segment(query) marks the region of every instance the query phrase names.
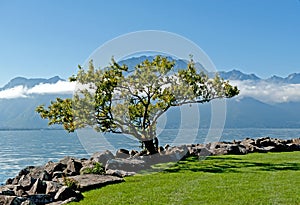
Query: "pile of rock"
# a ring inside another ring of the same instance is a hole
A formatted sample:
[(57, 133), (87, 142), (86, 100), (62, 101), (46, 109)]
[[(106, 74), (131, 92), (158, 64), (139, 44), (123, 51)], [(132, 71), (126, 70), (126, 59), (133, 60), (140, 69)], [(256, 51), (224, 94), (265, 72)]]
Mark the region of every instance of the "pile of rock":
[(291, 139), (289, 140), (285, 140), (267, 137), (261, 137), (263, 138), (253, 139), (247, 138), (243, 140), (239, 141), (227, 142), (217, 142), (209, 143), (205, 145), (201, 144), (188, 145), (189, 150), (189, 154), (193, 156), (198, 156), (219, 155), (223, 155), (228, 154), (239, 155), (256, 152), (262, 153), (271, 152), (283, 152), (296, 151), (300, 151), (300, 138)]
[[(300, 151), (300, 138), (288, 140), (283, 140), (266, 137), (256, 139), (247, 138), (241, 141), (225, 142), (217, 142), (205, 144), (196, 144), (176, 146), (172, 147), (168, 145), (159, 148), (159, 152), (153, 155), (149, 155), (144, 151), (139, 152), (134, 150), (129, 151), (124, 149), (118, 150), (115, 156), (109, 151), (94, 153), (90, 159), (78, 159), (70, 157), (66, 157), (57, 162), (49, 162), (43, 166), (36, 167), (30, 166), (20, 171), (16, 178), (6, 180), (6, 185), (0, 187), (0, 204), (15, 205), (23, 205), (62, 204), (83, 199), (80, 192), (104, 186), (108, 184), (123, 182), (123, 177), (133, 175), (142, 170), (150, 169), (153, 164), (168, 162), (175, 162), (187, 157), (192, 156), (203, 157), (211, 155), (216, 155), (233, 154), (237, 155), (255, 152), (273, 152)], [(103, 166), (103, 172), (96, 174), (91, 174), (86, 170), (94, 170), (97, 163)]]
[[(92, 159), (78, 159), (70, 157), (66, 157), (58, 162), (49, 162), (43, 166), (36, 167), (30, 166), (21, 170), (15, 178), (7, 180), (5, 185), (0, 188), (0, 204), (11, 205), (28, 205), (53, 204), (51, 205), (60, 204), (64, 204), (73, 201), (78, 201), (82, 198), (81, 191), (84, 191), (104, 186), (108, 184), (117, 183), (124, 181), (122, 178), (114, 176), (106, 175), (87, 174), (85, 175), (80, 174), (83, 170), (95, 166), (96, 161)], [(107, 155), (107, 153), (103, 153), (103, 155)], [(75, 187), (70, 186), (75, 184)]]

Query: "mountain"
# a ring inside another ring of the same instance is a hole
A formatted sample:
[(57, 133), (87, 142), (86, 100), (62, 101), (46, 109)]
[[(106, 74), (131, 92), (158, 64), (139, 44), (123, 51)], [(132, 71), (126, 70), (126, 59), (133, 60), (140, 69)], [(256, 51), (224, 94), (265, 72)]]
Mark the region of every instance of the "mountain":
[[(251, 127), (256, 128), (300, 128), (300, 102), (292, 102), (268, 104), (260, 101), (251, 97), (238, 98), (227, 99), (226, 122), (225, 126), (228, 128), (247, 128)], [(65, 98), (73, 95), (45, 94), (36, 94), (21, 98), (5, 99), (0, 99), (0, 129), (33, 129), (48, 128), (47, 121), (41, 119), (35, 111), (36, 107), (41, 104), (47, 105), (57, 97)], [(237, 70), (225, 72), (219, 72), (222, 78), (230, 80), (248, 80), (254, 83), (263, 81), (273, 83), (289, 83), (291, 84), (300, 83), (300, 73), (295, 73), (285, 77), (273, 76), (268, 79), (261, 79), (254, 74), (246, 74)], [(33, 78), (29, 79), (21, 77), (14, 78), (2, 88), (0, 88), (0, 92), (19, 86), (30, 88), (40, 84), (53, 84), (64, 80), (57, 76), (48, 79), (40, 78)], [(210, 126), (211, 114), (211, 103), (199, 104), (200, 120), (200, 128), (207, 128)], [(167, 123), (167, 127), (172, 128), (177, 128), (180, 124), (180, 108), (171, 108), (166, 114), (168, 119)], [(134, 66), (144, 60), (154, 58), (147, 56), (141, 56), (128, 59), (118, 62), (121, 64), (127, 64), (131, 70)], [(176, 59), (175, 69), (187, 67), (188, 60)], [(198, 68), (206, 72), (200, 63), (195, 63)], [(185, 122), (185, 126), (189, 126), (189, 122)]]
[[(138, 57), (133, 57), (123, 60), (119, 61), (118, 63), (122, 65), (125, 64), (127, 65), (129, 70), (133, 70), (135, 66), (142, 62), (143, 61), (147, 60), (146, 59), (150, 61), (154, 59), (154, 56), (147, 56), (143, 55)], [(166, 57), (169, 59), (167, 60), (175, 61), (174, 70), (177, 71), (178, 69), (182, 69), (187, 68), (188, 63), (190, 63), (186, 60), (182, 59), (177, 59), (170, 57)], [(201, 71), (208, 73), (208, 71), (204, 68), (202, 64), (198, 62), (196, 62), (195, 65), (195, 67)]]
[(291, 74), (286, 77), (285, 78), (281, 77), (275, 75), (270, 78), (266, 79), (267, 82), (278, 83), (295, 84), (300, 84), (300, 73), (294, 73), (292, 74)]
[(224, 72), (224, 71), (219, 72), (220, 77), (227, 80), (242, 80), (240, 81), (247, 80), (252, 80), (257, 81), (255, 80), (259, 80), (261, 79), (254, 74), (245, 74), (240, 71), (234, 69), (234, 70), (228, 72)]
[(57, 76), (47, 79), (41, 78), (32, 78), (28, 79), (23, 77), (17, 77), (9, 81), (4, 87), (0, 88), (0, 91), (16, 87), (16, 86), (20, 86), (20, 85), (25, 87), (30, 88), (34, 87), (35, 85), (42, 84), (53, 84), (59, 81), (64, 81), (64, 80)]

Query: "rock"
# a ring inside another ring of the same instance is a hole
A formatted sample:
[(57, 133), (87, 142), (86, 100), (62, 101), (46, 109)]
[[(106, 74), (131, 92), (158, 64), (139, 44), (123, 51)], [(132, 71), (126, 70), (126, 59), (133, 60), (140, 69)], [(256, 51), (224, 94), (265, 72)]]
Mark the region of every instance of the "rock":
[(33, 195), (30, 195), (26, 197), (35, 204), (47, 204), (53, 202), (53, 197), (49, 196), (51, 195), (43, 194), (37, 194)]
[(209, 151), (206, 147), (205, 147), (198, 149), (199, 151), (198, 152), (198, 156), (201, 157), (206, 157), (212, 155), (213, 153)]
[(300, 145), (299, 144), (289, 143), (291, 144), (287, 144), (289, 150), (292, 151), (300, 151)]
[(52, 180), (52, 176), (45, 170), (44, 169), (39, 178), (40, 179), (46, 181), (51, 181)]
[(19, 185), (15, 185), (13, 191), (14, 191), (14, 195), (19, 196), (19, 197), (28, 195), (25, 191), (23, 187)]
[(138, 155), (138, 151), (134, 150), (131, 150), (129, 153), (130, 157), (134, 157), (137, 153)]
[(55, 196), (54, 199), (57, 200), (61, 200), (63, 201), (72, 197), (77, 197), (78, 195), (78, 193), (77, 193), (73, 190), (66, 186), (62, 186), (58, 191)]
[(178, 161), (188, 156), (189, 155), (189, 151), (186, 145), (182, 145), (180, 146), (176, 146), (169, 148), (166, 150), (164, 155), (168, 155), (166, 156), (170, 157), (171, 161)]
[(132, 176), (136, 174), (136, 172), (129, 172), (122, 170), (114, 170), (108, 169), (110, 170), (106, 170), (106, 174), (109, 175), (120, 177), (123, 177)]
[(67, 166), (66, 164), (59, 163), (61, 162), (56, 163), (49, 161), (51, 162), (48, 162), (45, 166), (45, 171), (50, 174), (48, 175), (52, 175), (52, 178), (53, 176), (54, 178), (53, 173), (58, 172), (63, 172), (64, 168), (65, 170)]
[(169, 147), (170, 149), (170, 145), (168, 144), (166, 144), (164, 148), (166, 151)]
[(124, 179), (115, 176), (105, 175), (87, 174), (85, 175), (83, 175), (71, 176), (67, 178), (72, 179), (78, 182), (78, 190), (83, 191), (85, 191), (93, 189), (102, 187), (109, 184), (119, 183), (124, 181)]
[(69, 176), (74, 176), (80, 174), (80, 170), (82, 167), (82, 163), (80, 161), (73, 159), (75, 158), (70, 158), (68, 162), (67, 163), (67, 167), (64, 171), (64, 173), (65, 173)]
[(55, 171), (57, 172), (53, 172), (52, 177), (52, 182), (54, 178), (61, 178), (66, 175), (65, 174), (65, 173), (61, 171)]
[(46, 183), (39, 179), (38, 178), (34, 184), (33, 184), (31, 188), (28, 192), (29, 195), (41, 194), (45, 194), (47, 186)]
[(10, 184), (14, 185), (17, 185), (18, 184), (21, 177), (22, 176), (16, 176), (16, 177), (12, 179), (12, 183)]
[(20, 185), (26, 190), (29, 190), (34, 182), (35, 182), (36, 179), (32, 178), (29, 174), (26, 175), (22, 175), (18, 183)]
[(13, 180), (12, 178), (8, 178), (5, 183), (5, 185), (7, 185), (12, 184)]
[(72, 197), (63, 201), (58, 201), (47, 204), (48, 205), (60, 205), (67, 204), (71, 202), (75, 202), (79, 201), (76, 197)]
[(161, 146), (158, 148), (158, 152), (161, 153), (165, 150), (164, 147)]
[(105, 170), (110, 170), (108, 169), (117, 170), (121, 170), (131, 172), (137, 172), (141, 170), (145, 169), (149, 167), (146, 163), (145, 161), (136, 159), (124, 159), (118, 158), (120, 159), (112, 159), (108, 161), (105, 167)]
[(62, 187), (62, 184), (55, 182), (49, 181), (44, 182), (46, 183), (46, 189), (45, 194), (52, 195), (50, 196), (55, 196), (56, 192), (58, 192), (59, 188)]
[(37, 205), (35, 203), (28, 199), (24, 201), (20, 204), (23, 205)]
[(129, 151), (125, 149), (120, 149), (118, 150), (117, 150), (116, 154), (116, 158), (121, 158), (125, 159), (130, 157)]
[(91, 159), (93, 162), (97, 162), (102, 164), (105, 168), (105, 166), (108, 160), (113, 159), (115, 158), (113, 154), (108, 150), (107, 150), (103, 152), (97, 152), (92, 155)]
[(22, 205), (20, 204), (26, 200), (26, 199), (22, 197), (11, 196), (1, 195), (0, 196), (0, 205)]
[(0, 189), (0, 195), (3, 195), (14, 196), (15, 194), (13, 190), (14, 186), (6, 185), (5, 186), (1, 186)]
[(229, 146), (228, 146), (227, 150), (227, 154), (238, 155), (243, 155), (248, 153), (246, 147), (242, 145), (237, 144), (233, 144)]

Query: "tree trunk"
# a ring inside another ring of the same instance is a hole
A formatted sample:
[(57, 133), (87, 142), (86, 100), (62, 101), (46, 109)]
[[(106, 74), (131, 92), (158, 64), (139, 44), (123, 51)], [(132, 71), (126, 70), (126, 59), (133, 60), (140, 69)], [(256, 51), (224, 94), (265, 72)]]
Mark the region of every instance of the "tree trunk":
[(158, 140), (155, 136), (155, 138), (147, 141), (143, 141), (144, 144), (147, 151), (151, 154), (156, 154), (158, 151)]

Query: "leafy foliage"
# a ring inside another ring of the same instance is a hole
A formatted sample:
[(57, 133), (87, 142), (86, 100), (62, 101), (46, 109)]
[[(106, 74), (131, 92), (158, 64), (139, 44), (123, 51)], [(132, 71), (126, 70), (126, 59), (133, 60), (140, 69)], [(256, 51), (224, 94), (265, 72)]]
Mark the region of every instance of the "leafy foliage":
[(46, 108), (42, 105), (36, 109), (40, 116), (49, 120), (49, 124), (62, 124), (65, 129), (71, 132), (76, 129), (89, 126), (94, 128), (98, 131), (104, 132), (121, 133), (132, 135), (144, 143), (148, 151), (151, 145), (153, 153), (153, 142), (150, 141), (156, 138), (156, 123), (160, 116), (173, 106), (180, 106), (185, 104), (200, 103), (204, 103), (219, 98), (230, 98), (238, 94), (239, 90), (235, 87), (231, 86), (228, 81), (224, 81), (217, 75), (212, 80), (203, 72), (198, 72), (192, 59), (186, 68), (178, 71), (174, 70), (174, 61), (170, 61), (166, 57), (156, 56), (152, 61), (146, 60), (136, 66), (133, 70), (129, 70), (126, 65), (119, 65), (113, 58), (109, 67), (102, 69), (95, 69), (91, 60), (87, 72), (79, 66), (79, 70), (76, 76), (72, 76), (69, 80), (77, 82), (78, 86), (73, 99), (58, 99)]
[(100, 175), (105, 173), (105, 172), (104, 168), (102, 164), (98, 162), (97, 162), (92, 166), (94, 167), (88, 167), (82, 170), (81, 174), (98, 174)]
[(63, 181), (64, 185), (74, 190), (77, 190), (79, 186), (78, 180), (77, 182), (75, 179), (74, 179), (66, 177), (63, 177)]

